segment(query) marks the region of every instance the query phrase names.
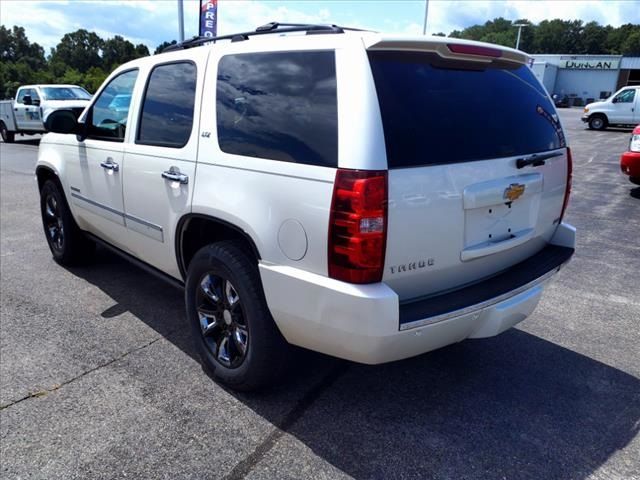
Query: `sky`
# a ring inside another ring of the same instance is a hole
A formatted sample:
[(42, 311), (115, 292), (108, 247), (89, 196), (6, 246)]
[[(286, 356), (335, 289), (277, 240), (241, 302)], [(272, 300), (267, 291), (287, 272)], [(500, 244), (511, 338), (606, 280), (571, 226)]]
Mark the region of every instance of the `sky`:
[[(8, 28), (14, 25), (23, 26), (30, 40), (43, 46), (46, 52), (57, 44), (64, 34), (82, 28), (95, 32), (105, 39), (118, 34), (137, 44), (144, 43), (152, 52), (158, 44), (178, 38), (178, 0), (0, 0), (0, 23)], [(296, 0), (218, 0), (218, 35), (251, 30), (270, 21), (298, 23), (332, 23), (389, 33), (410, 34), (421, 34), (425, 5), (425, 0)], [(537, 23), (548, 18), (577, 19), (615, 26), (627, 23), (640, 24), (640, 0), (492, 0), (429, 0), (427, 33), (448, 33), (501, 16), (510, 20), (525, 18)], [(198, 12), (199, 0), (184, 0), (185, 39), (198, 34)]]

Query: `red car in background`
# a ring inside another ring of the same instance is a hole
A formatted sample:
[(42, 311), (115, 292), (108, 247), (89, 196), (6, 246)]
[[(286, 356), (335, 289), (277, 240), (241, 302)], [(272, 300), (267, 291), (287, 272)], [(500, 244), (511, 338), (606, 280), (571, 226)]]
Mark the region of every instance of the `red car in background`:
[(637, 125), (633, 131), (630, 142), (629, 151), (622, 154), (620, 164), (622, 172), (630, 177), (632, 183), (640, 185), (640, 125)]

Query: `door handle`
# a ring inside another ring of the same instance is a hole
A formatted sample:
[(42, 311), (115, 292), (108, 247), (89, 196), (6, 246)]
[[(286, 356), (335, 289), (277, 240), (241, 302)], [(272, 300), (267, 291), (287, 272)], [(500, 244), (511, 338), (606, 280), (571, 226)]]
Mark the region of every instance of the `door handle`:
[(181, 184), (188, 184), (188, 176), (179, 172), (181, 171), (176, 167), (171, 166), (168, 171), (164, 171), (161, 175), (164, 179), (178, 182)]
[(100, 166), (108, 170), (111, 170), (116, 172), (119, 171), (119, 165), (116, 163), (110, 158), (108, 158), (106, 162), (102, 162), (101, 161)]

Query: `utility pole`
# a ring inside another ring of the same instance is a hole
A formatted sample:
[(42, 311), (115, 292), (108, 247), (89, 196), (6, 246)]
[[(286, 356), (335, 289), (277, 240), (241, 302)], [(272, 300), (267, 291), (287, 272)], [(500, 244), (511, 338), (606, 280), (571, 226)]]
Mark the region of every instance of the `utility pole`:
[(183, 6), (183, 0), (179, 0), (177, 1), (178, 5), (178, 11), (179, 33), (179, 43), (185, 42), (184, 41), (184, 27)]
[(424, 23), (423, 21), (423, 35), (426, 35), (427, 24), (428, 12), (428, 6), (429, 0), (425, 0)]
[(515, 49), (518, 50), (521, 36), (521, 33), (522, 27), (530, 26), (527, 24), (520, 23), (518, 24), (513, 24), (514, 27), (518, 27), (518, 30), (516, 44)]

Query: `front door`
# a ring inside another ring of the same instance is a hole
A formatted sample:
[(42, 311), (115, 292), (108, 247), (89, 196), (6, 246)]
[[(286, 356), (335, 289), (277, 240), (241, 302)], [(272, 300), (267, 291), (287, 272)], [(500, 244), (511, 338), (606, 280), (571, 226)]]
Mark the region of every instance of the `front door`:
[(99, 94), (91, 107), (84, 116), (84, 121), (87, 125), (88, 135), (86, 139), (75, 146), (74, 161), (68, 162), (69, 170), (68, 175), (71, 199), (79, 223), (82, 227), (118, 247), (123, 247), (127, 232), (125, 227), (122, 185), (124, 145), (129, 117), (129, 103), (124, 108), (119, 101), (118, 108), (114, 108), (114, 99), (124, 96), (130, 101), (132, 92), (138, 75), (138, 70), (130, 70), (115, 76)]
[(637, 97), (635, 88), (630, 88), (621, 91), (612, 99), (614, 111), (610, 117), (609, 121), (610, 123), (631, 124), (634, 122), (634, 114), (636, 98)]
[(42, 125), (39, 106), (34, 104), (34, 100), (39, 100), (36, 90), (32, 88), (22, 88), (18, 94), (16, 102), (14, 106), (14, 113), (16, 121), (16, 127), (20, 130), (38, 130), (42, 129)]
[(124, 201), (126, 226), (129, 231), (129, 249), (139, 258), (170, 275), (180, 278), (175, 252), (175, 229), (180, 218), (191, 211), (191, 201), (195, 178), (198, 137), (198, 119), (194, 112), (194, 106), (199, 105), (208, 50), (201, 49), (189, 56), (196, 61), (182, 61), (156, 65), (150, 70), (141, 101), (135, 138), (125, 149)]

